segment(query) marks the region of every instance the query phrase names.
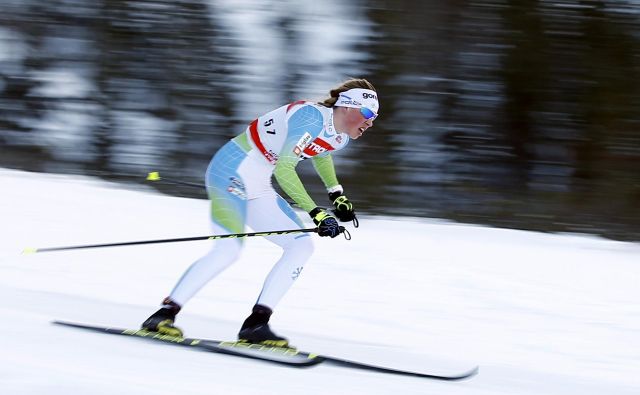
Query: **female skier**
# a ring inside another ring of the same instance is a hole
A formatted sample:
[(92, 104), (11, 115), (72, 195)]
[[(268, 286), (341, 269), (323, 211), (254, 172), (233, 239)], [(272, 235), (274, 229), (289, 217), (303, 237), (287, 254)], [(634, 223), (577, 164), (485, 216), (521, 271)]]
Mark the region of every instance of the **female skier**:
[[(342, 231), (335, 217), (344, 222), (355, 219), (353, 205), (343, 193), (343, 188), (338, 182), (330, 153), (344, 148), (350, 140), (359, 138), (373, 123), (378, 114), (379, 104), (374, 86), (365, 79), (349, 79), (330, 92), (330, 97), (319, 103), (300, 101), (285, 105), (261, 116), (250, 124), (245, 131), (228, 142), (213, 156), (206, 173), (206, 187), (211, 203), (211, 220), (214, 234), (243, 233), (246, 224), (257, 232), (282, 229), (302, 228), (303, 224), (291, 207), (271, 186), (272, 174), (284, 192), (301, 208), (308, 213), (317, 226), (319, 236), (335, 238)], [(283, 253), (268, 275), (251, 313), (242, 325), (238, 335), (239, 341), (284, 347), (288, 347), (288, 340), (273, 333), (268, 324), (272, 311), (297, 278), (313, 251), (313, 244), (308, 233), (269, 236), (265, 238), (283, 248)], [(237, 259), (243, 244), (243, 239), (219, 239), (207, 254), (193, 263), (180, 279), (169, 296), (163, 300), (161, 308), (141, 324), (143, 329), (173, 336), (182, 336), (182, 331), (174, 325), (175, 317), (182, 307), (206, 284)], [(317, 205), (306, 191), (295, 170), (299, 161), (311, 157), (315, 169), (325, 185), (334, 208), (334, 216)]]

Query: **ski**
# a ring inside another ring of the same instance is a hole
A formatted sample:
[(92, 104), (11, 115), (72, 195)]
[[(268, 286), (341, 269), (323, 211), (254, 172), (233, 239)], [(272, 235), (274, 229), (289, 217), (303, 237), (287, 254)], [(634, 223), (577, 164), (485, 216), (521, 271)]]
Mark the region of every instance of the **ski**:
[[(353, 369), (396, 375), (448, 381), (454, 381), (466, 379), (476, 375), (479, 371), (479, 367), (476, 366), (465, 371), (447, 374), (438, 374), (415, 371), (382, 366), (368, 363), (359, 362), (347, 359), (323, 355), (312, 354), (301, 352), (302, 355), (316, 355), (321, 358), (323, 364)], [(218, 344), (221, 342), (214, 340), (202, 339), (204, 343)]]
[(259, 360), (294, 367), (308, 367), (323, 362), (323, 358), (317, 355), (298, 351), (292, 348), (274, 347), (235, 341), (222, 341), (170, 336), (148, 331), (143, 329), (126, 329), (102, 326), (97, 326), (61, 321), (53, 321), (53, 324), (82, 329), (109, 334), (142, 338), (162, 343), (186, 347), (193, 349)]
[(198, 350), (247, 358), (294, 367), (309, 367), (322, 363), (335, 366), (381, 373), (438, 380), (453, 381), (469, 378), (477, 374), (479, 370), (477, 366), (466, 371), (454, 373), (439, 374), (399, 369), (345, 359), (305, 352), (292, 348), (275, 347), (236, 341), (227, 341), (169, 336), (141, 329), (125, 329), (112, 327), (91, 325), (61, 321), (52, 321), (53, 324), (82, 329), (103, 333), (141, 338), (162, 343), (176, 345)]
[(469, 378), (475, 375), (479, 372), (479, 367), (477, 366), (465, 371), (457, 373), (446, 373), (439, 374), (429, 373), (386, 367), (365, 363), (339, 358), (327, 356), (321, 356), (324, 360), (323, 363), (326, 364), (367, 371), (397, 375), (439, 380), (448, 381), (455, 381)]

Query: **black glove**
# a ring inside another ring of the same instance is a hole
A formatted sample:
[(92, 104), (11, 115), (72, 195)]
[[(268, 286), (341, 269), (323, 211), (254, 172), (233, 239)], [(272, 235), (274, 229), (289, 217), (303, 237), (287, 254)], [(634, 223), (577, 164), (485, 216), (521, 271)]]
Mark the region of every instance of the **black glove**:
[(355, 220), (355, 214), (352, 203), (348, 199), (340, 190), (335, 192), (329, 193), (329, 198), (336, 209), (333, 210), (334, 215), (342, 222), (347, 222)]
[(320, 207), (317, 207), (310, 211), (309, 214), (318, 228), (318, 234), (321, 236), (331, 236), (329, 237), (334, 238), (341, 233), (341, 228), (335, 218)]

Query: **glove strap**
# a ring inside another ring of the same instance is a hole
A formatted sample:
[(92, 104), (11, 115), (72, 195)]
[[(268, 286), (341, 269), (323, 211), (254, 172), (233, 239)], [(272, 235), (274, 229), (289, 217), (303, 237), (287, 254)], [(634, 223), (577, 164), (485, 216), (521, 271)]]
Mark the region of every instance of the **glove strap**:
[[(334, 214), (336, 210), (342, 210), (351, 211), (353, 210), (353, 206), (351, 202), (345, 196), (341, 194), (337, 196), (330, 194), (330, 199), (332, 199), (332, 202), (336, 209), (334, 212)], [(359, 222), (357, 218), (354, 213), (353, 221), (354, 227), (359, 228)]]
[(329, 214), (324, 210), (318, 207), (317, 207), (310, 212), (309, 213), (310, 216), (316, 224), (320, 223), (325, 219), (331, 216), (330, 214)]
[(344, 195), (339, 195), (333, 202), (334, 206), (338, 209), (341, 210), (339, 209), (350, 211), (353, 209), (353, 206)]
[(323, 211), (321, 211), (313, 217), (313, 220), (317, 222), (318, 223), (322, 222), (322, 221), (330, 216), (327, 212)]

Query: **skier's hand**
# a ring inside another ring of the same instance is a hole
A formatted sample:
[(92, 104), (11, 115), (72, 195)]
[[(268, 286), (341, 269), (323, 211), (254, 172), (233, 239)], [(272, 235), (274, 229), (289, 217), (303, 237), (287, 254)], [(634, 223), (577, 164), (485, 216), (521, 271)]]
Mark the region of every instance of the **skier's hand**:
[(318, 228), (318, 234), (324, 237), (328, 236), (334, 238), (341, 233), (341, 228), (338, 223), (335, 217), (334, 217), (321, 208), (317, 207), (310, 211), (309, 214)]
[(336, 191), (338, 192), (329, 193), (329, 198), (336, 209), (333, 210), (334, 215), (342, 222), (347, 222), (355, 220), (355, 213), (353, 207), (353, 205), (345, 195), (340, 191)]

